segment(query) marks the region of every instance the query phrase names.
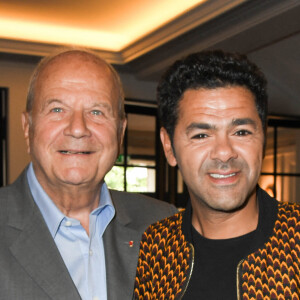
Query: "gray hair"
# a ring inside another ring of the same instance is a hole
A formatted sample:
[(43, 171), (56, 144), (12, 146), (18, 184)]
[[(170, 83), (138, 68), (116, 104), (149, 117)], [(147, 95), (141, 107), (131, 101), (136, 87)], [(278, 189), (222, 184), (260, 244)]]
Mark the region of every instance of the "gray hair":
[(125, 119), (124, 100), (124, 94), (122, 84), (119, 76), (117, 72), (112, 65), (107, 62), (103, 59), (95, 52), (89, 49), (77, 47), (64, 47), (43, 58), (39, 63), (35, 69), (31, 77), (29, 84), (28, 92), (27, 95), (26, 110), (31, 116), (35, 94), (35, 89), (37, 80), (40, 74), (46, 67), (49, 63), (59, 56), (63, 55), (67, 53), (72, 52), (85, 55), (91, 57), (96, 61), (100, 62), (104, 64), (108, 67), (112, 74), (116, 85), (118, 89), (118, 113), (120, 120)]

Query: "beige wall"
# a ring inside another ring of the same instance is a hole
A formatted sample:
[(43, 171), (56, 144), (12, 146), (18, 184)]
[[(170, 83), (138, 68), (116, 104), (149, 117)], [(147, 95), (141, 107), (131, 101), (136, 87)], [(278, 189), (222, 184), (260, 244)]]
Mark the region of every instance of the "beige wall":
[[(28, 63), (9, 60), (2, 60), (0, 57), (0, 87), (5, 87), (9, 88), (9, 93), (8, 108), (9, 110), (8, 119), (8, 179), (9, 183), (13, 182), (21, 172), (30, 160), (26, 150), (26, 146), (23, 135), (21, 121), (21, 115), (25, 108), (27, 89), (30, 77), (36, 65), (35, 63)], [(154, 100), (156, 84), (152, 82), (148, 82), (136, 80), (132, 75), (125, 74), (121, 74), (121, 79), (124, 85), (124, 89), (126, 97), (147, 100)]]

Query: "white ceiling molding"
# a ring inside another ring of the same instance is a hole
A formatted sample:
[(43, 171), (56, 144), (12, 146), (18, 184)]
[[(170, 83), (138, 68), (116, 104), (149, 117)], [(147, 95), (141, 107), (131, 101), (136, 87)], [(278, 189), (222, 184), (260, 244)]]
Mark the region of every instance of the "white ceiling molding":
[[(295, 8), (300, 6), (300, 0), (287, 0), (283, 1), (269, 0), (259, 1), (261, 2), (256, 1), (254, 5), (250, 6), (255, 1), (249, 1), (249, 5), (245, 6), (244, 9), (239, 10), (236, 14), (229, 14), (219, 22), (215, 22), (213, 26), (209, 26), (211, 27), (205, 36), (199, 43), (195, 44), (195, 48), (199, 50), (208, 48), (213, 47), (217, 44), (248, 30), (267, 21), (271, 19)], [(265, 36), (265, 40), (268, 40), (269, 36)]]
[(130, 45), (121, 51), (123, 59), (125, 63), (129, 62), (158, 47), (203, 24), (246, 2), (250, 0), (210, 0), (202, 3), (192, 10), (170, 22), (164, 26), (147, 35), (143, 38)]
[(53, 45), (47, 44), (37, 43), (26, 41), (22, 41), (7, 39), (0, 39), (0, 52), (15, 54), (29, 55), (36, 56), (44, 56), (55, 50), (58, 46), (59, 45)]
[[(26, 41), (21, 41), (5, 39), (0, 39), (0, 52), (12, 54), (28, 55), (33, 56), (43, 57), (51, 53), (57, 49), (61, 47), (68, 46), (72, 45), (67, 45), (49, 44), (41, 43)], [(119, 52), (101, 51), (103, 50), (94, 49), (102, 58), (113, 64), (117, 64), (121, 65), (124, 63), (121, 55)], [(73, 47), (79, 47), (78, 45)]]

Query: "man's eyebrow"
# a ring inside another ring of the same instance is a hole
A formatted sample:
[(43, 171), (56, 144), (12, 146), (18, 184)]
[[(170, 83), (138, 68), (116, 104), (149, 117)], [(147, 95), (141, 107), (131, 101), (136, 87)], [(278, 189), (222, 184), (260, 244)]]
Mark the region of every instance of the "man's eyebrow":
[(249, 118), (236, 118), (238, 119), (234, 119), (232, 120), (232, 124), (233, 126), (246, 125), (252, 125), (256, 127), (257, 125), (255, 121), (253, 119)]
[[(215, 125), (208, 123), (200, 123), (192, 122), (186, 129), (186, 133), (188, 133), (193, 130), (196, 129), (211, 130), (211, 129), (215, 130), (217, 128), (216, 125)], [(233, 119), (231, 123), (232, 126), (249, 125), (257, 126), (256, 122), (253, 119), (249, 118), (236, 118), (238, 119)]]
[(190, 124), (186, 129), (186, 133), (188, 133), (194, 129), (203, 129), (205, 130), (216, 129), (216, 126), (208, 123), (196, 123), (194, 122)]
[[(95, 102), (91, 104), (91, 107), (103, 107), (109, 110), (110, 111), (112, 110), (111, 105), (103, 101), (104, 102)], [(53, 103), (64, 104), (64, 102), (62, 100), (55, 98), (51, 99), (50, 99), (45, 102), (44, 102), (42, 107), (43, 109), (48, 106), (52, 104)]]
[(42, 106), (42, 109), (46, 108), (48, 106), (53, 103), (57, 103), (62, 104), (62, 101), (58, 99), (54, 98), (52, 99), (50, 99), (44, 102)]
[(95, 102), (90, 106), (95, 107), (104, 107), (108, 109), (111, 109), (111, 105), (109, 103), (105, 102)]

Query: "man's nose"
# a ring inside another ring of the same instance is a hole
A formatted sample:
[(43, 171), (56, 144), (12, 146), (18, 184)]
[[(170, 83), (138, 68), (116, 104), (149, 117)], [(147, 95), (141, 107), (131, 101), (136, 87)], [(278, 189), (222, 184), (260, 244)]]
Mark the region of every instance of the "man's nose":
[(224, 136), (220, 137), (217, 137), (213, 146), (211, 153), (211, 159), (218, 160), (223, 162), (227, 162), (231, 159), (236, 158), (238, 157), (234, 144), (234, 143), (229, 136)]
[(87, 121), (85, 117), (83, 112), (77, 111), (79, 112), (74, 112), (68, 121), (67, 127), (66, 127), (64, 131), (65, 135), (71, 136), (77, 138), (81, 138), (86, 136), (90, 136), (91, 133), (87, 125)]

